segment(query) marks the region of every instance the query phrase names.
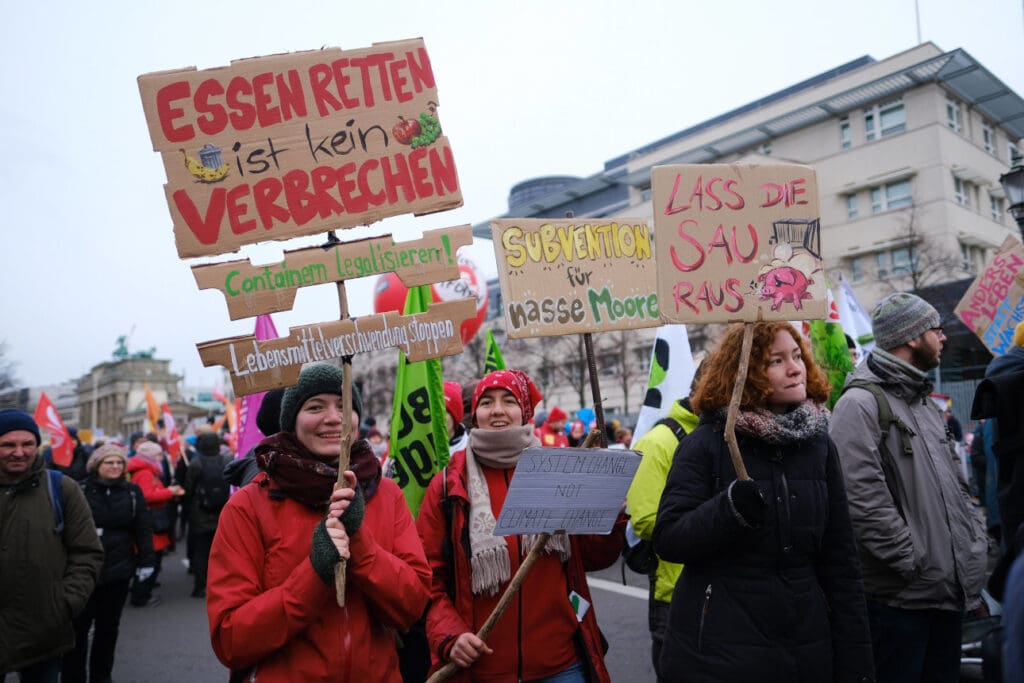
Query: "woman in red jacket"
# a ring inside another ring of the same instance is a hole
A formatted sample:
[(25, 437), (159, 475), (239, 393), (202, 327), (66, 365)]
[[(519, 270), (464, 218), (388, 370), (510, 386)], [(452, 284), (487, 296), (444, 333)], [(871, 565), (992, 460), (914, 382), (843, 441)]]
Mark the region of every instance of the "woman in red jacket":
[[(207, 607), (213, 648), (220, 661), (232, 670), (232, 680), (399, 683), (401, 679), (393, 631), (407, 629), (423, 612), (428, 601), (429, 569), (404, 497), (394, 481), (381, 478), (380, 464), (365, 440), (356, 441), (350, 451), (351, 469), (345, 472), (346, 485), (335, 490), (343, 421), (350, 418), (353, 434), (358, 432), (360, 401), (354, 386), (352, 415), (342, 416), (342, 371), (324, 362), (304, 368), (296, 385), (286, 390), (281, 403), (280, 432), (265, 439), (255, 450), (261, 473), (231, 498), (221, 514), (209, 561)], [(339, 560), (346, 559), (345, 607), (339, 607), (335, 595), (334, 572)]]
[(620, 516), (615, 531), (606, 536), (554, 535), (538, 558), (513, 601), (485, 643), (475, 635), (494, 608), (535, 539), (531, 536), (493, 536), (493, 530), (523, 448), (540, 445), (532, 424), (534, 408), (542, 396), (529, 378), (519, 370), (500, 370), (483, 377), (474, 391), (472, 406), (473, 425), (466, 450), (454, 454), (445, 472), (431, 480), (416, 523), (433, 573), (431, 604), (427, 614), (427, 630), (434, 670), (450, 661), (463, 668), (453, 680), (497, 683), (557, 681), (603, 683), (610, 679), (603, 661), (605, 647), (597, 625), (585, 573), (612, 565), (621, 551), (625, 518)]
[(161, 598), (152, 594), (162, 568), (162, 558), (166, 549), (171, 545), (171, 535), (173, 528), (170, 506), (175, 505), (175, 497), (183, 495), (184, 489), (179, 485), (165, 486), (162, 480), (163, 449), (158, 444), (149, 440), (141, 442), (137, 447), (135, 455), (128, 460), (127, 468), (131, 482), (139, 486), (151, 514), (153, 525), (153, 545), (155, 560), (152, 572), (143, 579), (141, 574), (134, 578), (131, 588), (130, 604), (135, 607), (154, 606), (161, 604)]

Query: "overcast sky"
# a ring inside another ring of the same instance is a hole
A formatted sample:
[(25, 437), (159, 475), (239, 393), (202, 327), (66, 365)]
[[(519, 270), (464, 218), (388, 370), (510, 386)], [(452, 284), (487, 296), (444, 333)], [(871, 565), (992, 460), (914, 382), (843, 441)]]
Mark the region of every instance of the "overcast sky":
[[(197, 289), (189, 263), (178, 258), (163, 189), (164, 169), (148, 135), (136, 80), (143, 73), (193, 66), (202, 69), (227, 65), (234, 59), (325, 47), (362, 48), (377, 42), (424, 37), (436, 77), (442, 125), (453, 147), (465, 204), (459, 209), (423, 218), (393, 217), (366, 229), (341, 232), (341, 238), (392, 233), (398, 241), (418, 237), (423, 230), (484, 221), (505, 212), (511, 186), (539, 175), (591, 175), (601, 170), (606, 160), (866, 54), (880, 60), (915, 46), (918, 34), (913, 0), (864, 0), (848, 3), (797, 0), (703, 3), (675, 1), (627, 3), (601, 0), (489, 2), (319, 2), (209, 1), (83, 3), (66, 1), (12, 4), (4, 10), (0, 44), (0, 151), (0, 215), (6, 264), (0, 269), (0, 335), (21, 385), (42, 385), (74, 379), (110, 357), (119, 335), (128, 335), (131, 352), (154, 347), (189, 384), (222, 384), (220, 368), (203, 368), (195, 343), (253, 331), (253, 319), (230, 322), (221, 293)], [(1024, 93), (1024, 23), (1021, 0), (919, 0), (921, 37), (947, 51), (962, 47), (1018, 93)], [(339, 314), (334, 286), (300, 289), (293, 311), (272, 316), (281, 335), (292, 325), (335, 320)], [(232, 257), (268, 264), (282, 252), (321, 242), (319, 236), (247, 247)], [(372, 314), (372, 277), (346, 285), (353, 314)], [(495, 274), (490, 242), (483, 242), (469, 254), (487, 275)]]

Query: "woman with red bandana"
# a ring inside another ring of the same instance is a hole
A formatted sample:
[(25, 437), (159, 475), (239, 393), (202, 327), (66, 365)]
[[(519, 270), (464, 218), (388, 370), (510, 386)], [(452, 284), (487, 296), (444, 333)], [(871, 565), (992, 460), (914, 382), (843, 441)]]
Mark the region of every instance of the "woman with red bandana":
[[(366, 440), (354, 441), (350, 450), (350, 470), (344, 472), (344, 484), (335, 489), (344, 421), (350, 419), (352, 434), (358, 433), (361, 403), (354, 387), (352, 415), (345, 417), (342, 407), (342, 370), (322, 362), (303, 368), (297, 384), (283, 392), (280, 411), (280, 432), (264, 439), (254, 451), (261, 473), (230, 498), (222, 512), (210, 556), (207, 592), (207, 607), (213, 648), (219, 660), (232, 670), (231, 680), (400, 683), (401, 679), (393, 632), (406, 629), (425, 611), (430, 574), (405, 497), (393, 481), (381, 478), (381, 466)], [(336, 602), (334, 573), (341, 559), (346, 560), (344, 608)]]
[(603, 661), (604, 647), (593, 608), (575, 610), (569, 596), (574, 592), (589, 605), (591, 598), (585, 573), (613, 565), (621, 550), (625, 517), (620, 517), (612, 534), (597, 536), (555, 534), (549, 541), (486, 643), (475, 635), (492, 612), (536, 538), (528, 535), (496, 536), (492, 534), (522, 450), (539, 444), (531, 418), (542, 395), (525, 373), (517, 370), (499, 370), (484, 377), (477, 385), (472, 398), (472, 424), (466, 449), (453, 455), (444, 473), (431, 480), (416, 523), (433, 573), (430, 607), (426, 616), (433, 671), (450, 661), (462, 668), (452, 680), (503, 683), (552, 681), (606, 683), (610, 678)]

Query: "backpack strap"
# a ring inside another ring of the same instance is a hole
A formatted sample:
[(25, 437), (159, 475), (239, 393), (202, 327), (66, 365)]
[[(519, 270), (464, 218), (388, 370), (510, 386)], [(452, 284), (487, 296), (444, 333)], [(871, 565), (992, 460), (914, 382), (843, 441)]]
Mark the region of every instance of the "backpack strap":
[(447, 474), (448, 467), (444, 466), (439, 474), (442, 478), (442, 495), (441, 504), (445, 519), (445, 532), (442, 538), (442, 554), (449, 566), (449, 570), (446, 583), (446, 591), (450, 599), (454, 601), (455, 592), (454, 550), (451, 539), (453, 526), (453, 507), (456, 501), (448, 495)]
[(61, 472), (54, 470), (47, 470), (49, 491), (54, 515), (54, 528), (57, 535), (63, 535), (65, 526), (64, 522), (62, 481), (63, 477)]
[(671, 417), (666, 417), (656, 422), (654, 426), (663, 425), (669, 428), (675, 436), (677, 441), (681, 441), (684, 436), (686, 436), (686, 432), (682, 424), (673, 418)]
[(881, 435), (878, 446), (881, 457), (881, 463), (887, 487), (898, 512), (902, 518), (906, 519), (898, 493), (896, 485), (897, 477), (895, 460), (887, 445), (887, 435), (894, 426), (898, 429), (902, 453), (906, 457), (913, 457), (913, 448), (911, 440), (914, 433), (905, 422), (893, 414), (888, 398), (880, 385), (862, 380), (853, 380), (844, 387), (843, 393), (852, 388), (860, 388), (866, 390), (875, 398)]

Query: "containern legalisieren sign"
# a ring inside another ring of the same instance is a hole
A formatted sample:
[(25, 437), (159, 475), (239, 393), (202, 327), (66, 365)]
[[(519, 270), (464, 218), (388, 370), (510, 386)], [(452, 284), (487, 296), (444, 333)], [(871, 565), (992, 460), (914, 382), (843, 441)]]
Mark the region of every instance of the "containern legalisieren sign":
[(172, 219), (179, 258), (235, 252), (242, 245), (363, 225), (404, 213), (425, 214), (462, 206), (462, 197), (451, 147), (441, 131), (436, 83), (424, 42), (418, 39), (376, 44), (369, 48), (343, 51), (336, 48), (237, 60), (227, 67), (198, 70), (194, 68), (145, 74), (137, 78), (154, 150), (161, 153), (167, 177), (165, 192)]
[(215, 289), (224, 294), (231, 320), (277, 311), (291, 310), (298, 288), (393, 272), (409, 287), (458, 279), (459, 275), (458, 247), (472, 243), (471, 225), (426, 231), (421, 239), (396, 243), (390, 235), (348, 242), (337, 242), (324, 247), (313, 247), (285, 252), (281, 262), (256, 266), (249, 259), (193, 266), (192, 270), (199, 289)]
[(568, 219), (505, 219), (492, 221), (491, 226), (508, 333), (509, 338), (537, 337), (651, 327), (660, 325), (652, 234), (645, 220), (629, 218), (601, 219)]
[(661, 321), (668, 323), (699, 323), (768, 320), (822, 320), (826, 314), (827, 284), (822, 259), (820, 215), (816, 175), (811, 167), (792, 164), (750, 165), (742, 164), (697, 164), (654, 167), (651, 172), (654, 224), (657, 237), (657, 288)]

